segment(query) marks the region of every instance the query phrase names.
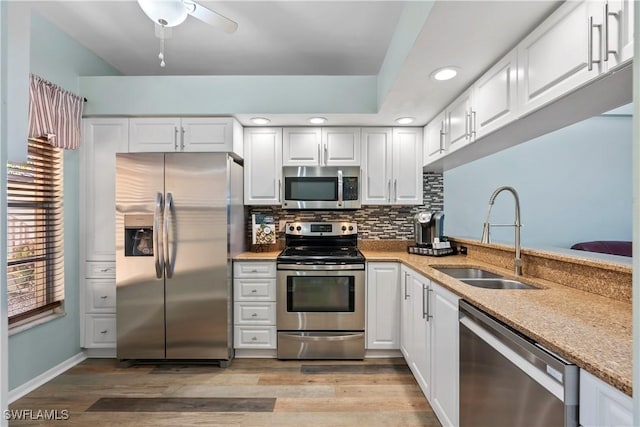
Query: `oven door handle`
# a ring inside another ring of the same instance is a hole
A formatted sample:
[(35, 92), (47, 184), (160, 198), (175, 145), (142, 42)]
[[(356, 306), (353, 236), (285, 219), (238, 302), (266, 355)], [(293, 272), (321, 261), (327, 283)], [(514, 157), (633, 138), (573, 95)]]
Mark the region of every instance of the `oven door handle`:
[(295, 338), (295, 340), (316, 342), (323, 341), (323, 342), (330, 341), (344, 341), (357, 340), (362, 339), (362, 332), (339, 335), (315, 335), (317, 336), (309, 335), (301, 335), (294, 333), (289, 334), (281, 332), (278, 332), (282, 335), (286, 335), (291, 338)]
[(288, 270), (325, 271), (339, 271), (350, 270), (365, 270), (365, 264), (277, 264), (277, 270)]

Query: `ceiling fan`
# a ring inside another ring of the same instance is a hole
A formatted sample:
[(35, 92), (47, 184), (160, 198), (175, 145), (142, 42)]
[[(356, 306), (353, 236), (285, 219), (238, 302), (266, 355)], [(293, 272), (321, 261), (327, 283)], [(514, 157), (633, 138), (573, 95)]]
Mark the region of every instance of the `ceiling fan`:
[(137, 0), (139, 5), (145, 14), (155, 23), (156, 29), (155, 34), (161, 41), (161, 51), (159, 55), (161, 68), (165, 66), (164, 57), (164, 40), (171, 36), (171, 27), (177, 26), (185, 21), (188, 15), (192, 16), (212, 26), (219, 28), (228, 33), (232, 33), (237, 30), (238, 24), (232, 20), (191, 0)]

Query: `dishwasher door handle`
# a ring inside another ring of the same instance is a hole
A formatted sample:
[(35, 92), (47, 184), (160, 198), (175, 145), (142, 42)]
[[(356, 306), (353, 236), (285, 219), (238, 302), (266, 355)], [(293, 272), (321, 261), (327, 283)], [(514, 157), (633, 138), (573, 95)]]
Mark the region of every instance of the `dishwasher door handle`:
[(520, 355), (499, 340), (495, 337), (479, 324), (465, 316), (460, 318), (459, 322), (499, 353), (506, 358), (515, 366), (527, 374), (531, 378), (551, 393), (562, 402), (564, 402), (564, 387), (553, 379), (546, 373), (537, 368)]

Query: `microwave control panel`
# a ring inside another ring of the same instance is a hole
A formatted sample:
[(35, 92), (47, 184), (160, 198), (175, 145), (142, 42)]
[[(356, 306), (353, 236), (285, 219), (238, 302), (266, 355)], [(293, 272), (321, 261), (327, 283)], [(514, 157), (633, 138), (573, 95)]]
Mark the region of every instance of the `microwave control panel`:
[(347, 201), (352, 200), (358, 200), (359, 193), (358, 188), (358, 177), (343, 177), (343, 200)]

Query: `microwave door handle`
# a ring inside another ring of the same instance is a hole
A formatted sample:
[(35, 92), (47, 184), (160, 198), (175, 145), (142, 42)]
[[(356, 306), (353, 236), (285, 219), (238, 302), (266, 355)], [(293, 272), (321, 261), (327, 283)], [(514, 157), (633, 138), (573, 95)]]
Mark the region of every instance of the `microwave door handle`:
[(342, 170), (338, 170), (337, 172), (338, 178), (338, 206), (342, 206), (343, 202), (343, 174)]

